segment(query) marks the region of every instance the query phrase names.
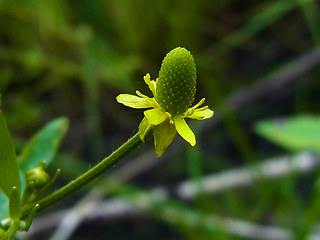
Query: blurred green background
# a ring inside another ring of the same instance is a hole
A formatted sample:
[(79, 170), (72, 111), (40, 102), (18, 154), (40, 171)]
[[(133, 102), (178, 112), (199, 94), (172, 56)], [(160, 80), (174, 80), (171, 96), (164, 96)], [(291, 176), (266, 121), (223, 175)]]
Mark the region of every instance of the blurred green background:
[[(107, 155), (135, 132), (143, 116), (142, 111), (124, 107), (114, 100), (119, 93), (133, 93), (137, 89), (150, 96), (142, 78), (148, 71), (155, 80), (165, 54), (177, 46), (186, 47), (193, 55), (197, 64), (198, 78), (196, 101), (203, 96), (215, 114), (212, 119), (200, 122), (190, 121), (191, 128), (196, 132), (197, 144), (193, 149), (177, 138), (160, 160), (155, 157), (151, 141), (140, 148), (98, 181), (39, 216), (43, 220), (35, 222), (29, 234), (18, 236), (22, 239), (204, 239), (306, 239), (306, 235), (313, 234), (320, 213), (318, 169), (318, 156), (320, 136), (319, 112), (320, 92), (320, 2), (315, 0), (109, 0), (0, 0), (0, 91), (3, 100), (2, 107), (18, 152), (33, 134), (51, 120), (64, 115), (70, 119), (70, 127), (59, 152), (49, 169), (53, 173), (58, 166), (63, 170), (57, 186), (61, 186), (77, 176)], [(126, 211), (120, 210), (95, 216), (93, 208), (85, 214), (73, 229), (63, 232), (63, 224), (57, 225), (71, 211), (76, 212), (91, 199), (82, 198), (99, 190), (99, 201), (131, 204), (134, 208)], [(290, 164), (296, 158), (301, 164), (305, 155), (314, 160), (314, 166), (309, 167), (306, 175), (301, 167), (281, 173), (275, 181), (271, 175), (283, 166), (275, 159), (276, 168), (266, 177), (262, 169), (250, 172), (252, 164), (261, 165), (269, 158), (284, 156)], [(242, 186), (237, 174), (229, 175), (236, 180), (231, 187), (222, 187), (230, 178), (207, 185), (203, 181), (206, 177), (226, 173), (231, 170), (246, 169), (256, 177)], [(194, 181), (198, 193), (188, 198), (178, 191), (183, 181)], [(165, 200), (157, 196), (155, 201), (149, 199), (158, 188), (166, 193)], [(62, 208), (65, 212), (50, 226), (50, 221)], [(47, 226), (36, 227), (47, 222)]]

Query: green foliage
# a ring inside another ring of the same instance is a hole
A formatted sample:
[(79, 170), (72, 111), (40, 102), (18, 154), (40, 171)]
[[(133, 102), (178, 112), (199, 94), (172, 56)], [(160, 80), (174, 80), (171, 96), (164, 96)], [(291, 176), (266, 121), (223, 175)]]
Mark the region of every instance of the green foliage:
[(5, 218), (8, 214), (8, 199), (3, 192), (0, 191), (0, 220)]
[(26, 145), (23, 151), (19, 157), (19, 167), (23, 174), (24, 174), (29, 170), (37, 167), (41, 161), (45, 161), (46, 165), (49, 165), (52, 161), (65, 134), (68, 128), (69, 124), (68, 119), (64, 118), (59, 118), (50, 122), (31, 138), (31, 139)]
[(11, 188), (16, 187), (19, 192), (20, 190), (20, 183), (18, 171), (18, 166), (15, 151), (10, 134), (8, 130), (6, 122), (4, 118), (1, 109), (0, 111), (0, 167), (0, 187), (7, 197), (10, 197)]
[[(6, 220), (8, 226), (0, 228), (0, 235), (1, 239), (7, 238), (10, 239), (18, 229), (24, 231), (29, 228), (33, 218), (39, 206), (40, 205), (35, 205), (32, 209), (28, 218), (27, 222), (20, 221), (22, 205), (20, 199), (20, 183), (18, 169), (17, 159), (11, 138), (4, 118), (0, 110), (0, 150), (1, 154), (0, 159), (1, 163), (0, 174), (0, 185), (7, 197), (1, 192), (0, 195), (0, 220), (8, 216)], [(30, 140), (20, 157), (21, 164), (20, 167), (20, 178), (22, 181), (22, 187), (24, 190), (25, 180), (24, 178), (25, 172), (29, 173), (27, 177), (29, 182), (27, 188), (23, 196), (30, 196), (34, 193), (30, 192), (31, 185), (35, 188), (39, 188), (40, 189), (50, 185), (54, 182), (58, 174), (58, 172), (51, 182), (49, 175), (44, 170), (44, 163), (43, 159), (51, 162), (64, 135), (68, 127), (68, 120), (64, 118), (59, 118), (49, 123)], [(40, 163), (38, 168), (33, 166)], [(32, 170), (27, 171), (30, 167)]]
[(23, 194), (22, 202), (29, 201), (38, 196), (32, 192), (35, 191), (40, 190), (43, 188), (47, 188), (47, 184), (52, 184), (59, 173), (58, 171), (55, 176), (50, 182), (50, 177), (45, 171), (44, 167), (49, 165), (52, 161), (57, 152), (60, 144), (69, 126), (69, 120), (65, 118), (61, 117), (51, 121), (36, 133), (29, 141), (25, 146), (22, 152), (19, 157), (20, 179), (23, 190), (26, 186), (26, 188)]
[(255, 128), (256, 132), (273, 142), (290, 150), (296, 151), (307, 150), (312, 150), (320, 152), (320, 116), (302, 115), (284, 119), (262, 121), (257, 124)]

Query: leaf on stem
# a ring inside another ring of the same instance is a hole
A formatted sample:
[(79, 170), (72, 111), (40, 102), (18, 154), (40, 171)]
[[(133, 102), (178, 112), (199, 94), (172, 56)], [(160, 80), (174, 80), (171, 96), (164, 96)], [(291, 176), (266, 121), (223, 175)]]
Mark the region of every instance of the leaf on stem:
[(10, 197), (11, 188), (16, 187), (19, 192), (20, 190), (20, 183), (18, 171), (18, 167), (16, 155), (11, 136), (8, 129), (7, 125), (1, 110), (0, 111), (0, 167), (0, 187), (7, 197)]
[(19, 163), (21, 172), (24, 174), (29, 170), (37, 167), (41, 161), (45, 161), (47, 167), (51, 163), (66, 132), (69, 126), (69, 121), (65, 118), (59, 118), (50, 122), (32, 137), (30, 141), (26, 145), (23, 151), (19, 157)]
[(295, 151), (308, 150), (312, 150), (320, 152), (320, 116), (304, 115), (299, 116), (295, 116), (285, 119), (267, 120), (259, 122), (255, 127), (255, 131), (262, 136), (273, 142), (290, 150)]

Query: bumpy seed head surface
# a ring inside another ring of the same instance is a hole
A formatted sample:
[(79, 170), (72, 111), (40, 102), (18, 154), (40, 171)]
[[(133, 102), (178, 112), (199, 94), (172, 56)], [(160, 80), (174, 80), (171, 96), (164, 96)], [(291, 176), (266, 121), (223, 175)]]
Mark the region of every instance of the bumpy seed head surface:
[(184, 48), (178, 47), (168, 53), (164, 59), (161, 66), (157, 82), (156, 89), (156, 100), (164, 110), (168, 112), (172, 115), (176, 115), (184, 113), (191, 105), (194, 100), (194, 96), (196, 91), (196, 68), (193, 57), (189, 51)]

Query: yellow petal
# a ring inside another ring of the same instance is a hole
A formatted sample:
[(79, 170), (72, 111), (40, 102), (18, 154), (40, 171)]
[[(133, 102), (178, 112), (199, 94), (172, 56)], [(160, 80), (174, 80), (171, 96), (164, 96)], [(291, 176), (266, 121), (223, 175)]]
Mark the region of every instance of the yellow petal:
[(149, 109), (151, 110), (144, 111), (144, 114), (150, 124), (155, 125), (157, 125), (165, 121), (168, 117), (166, 113), (162, 110), (158, 108), (153, 108), (155, 109)]
[(144, 77), (145, 84), (146, 83), (149, 87), (150, 83), (150, 78), (151, 78), (149, 73), (147, 73)]
[(182, 138), (183, 138), (188, 142), (189, 142), (191, 146), (195, 146), (196, 142), (195, 136), (191, 129), (189, 127), (184, 119), (178, 116), (177, 115), (174, 119), (174, 123), (177, 131)]
[(147, 85), (148, 85), (150, 90), (152, 91), (153, 95), (155, 95), (156, 83), (153, 79), (152, 81), (149, 73), (148, 73), (144, 76), (144, 80)]
[(211, 118), (213, 116), (214, 112), (208, 108), (200, 108), (202, 109), (198, 109), (194, 110), (193, 114), (192, 114), (186, 117), (190, 118), (200, 120)]
[(156, 87), (156, 81), (152, 80), (151, 79), (149, 87), (155, 97)]
[(152, 107), (152, 101), (148, 98), (144, 98), (133, 95), (127, 94), (120, 94), (116, 98), (118, 102), (126, 106), (138, 109), (143, 108), (148, 108)]
[(177, 133), (174, 125), (169, 123), (168, 119), (167, 121), (164, 122), (158, 125), (153, 127), (153, 131), (155, 148), (157, 156), (159, 157), (164, 153), (168, 146), (169, 146), (176, 136), (176, 132)]

